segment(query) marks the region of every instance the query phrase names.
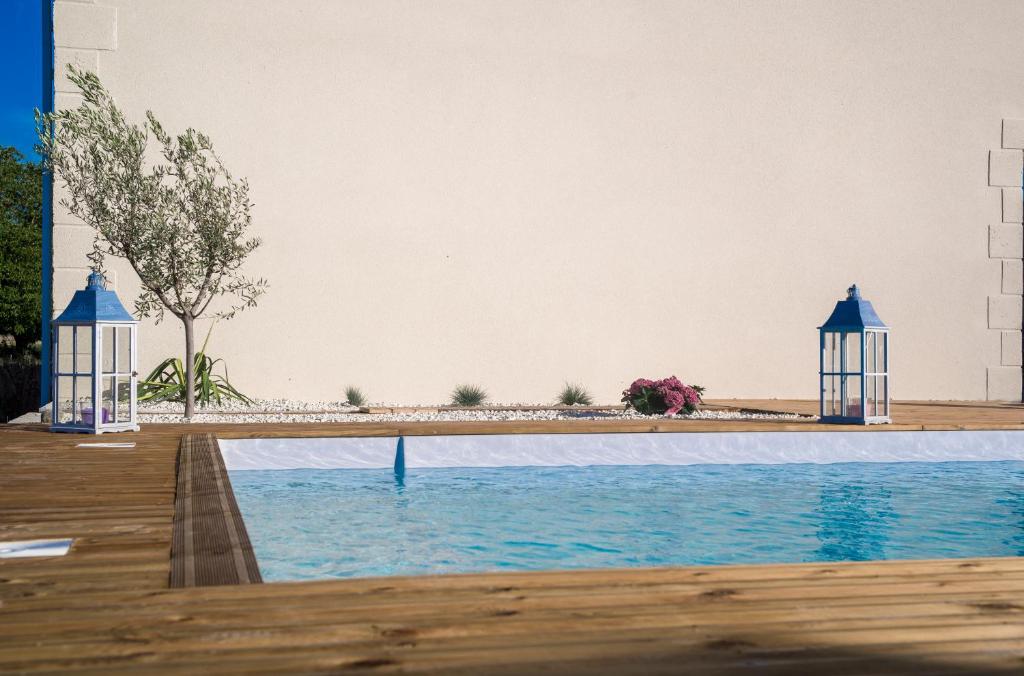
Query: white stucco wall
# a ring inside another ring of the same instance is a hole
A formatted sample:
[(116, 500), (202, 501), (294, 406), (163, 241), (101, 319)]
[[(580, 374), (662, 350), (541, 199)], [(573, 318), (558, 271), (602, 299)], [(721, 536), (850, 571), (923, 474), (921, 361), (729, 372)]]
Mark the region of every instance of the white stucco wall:
[[(895, 398), (1019, 398), (1021, 298), (1020, 149), (1012, 133), (1024, 113), (1023, 2), (498, 2), (99, 0), (94, 3), (56, 1), (57, 68), (70, 59), (95, 68), (126, 111), (139, 120), (150, 107), (171, 131), (193, 125), (209, 134), (228, 167), (251, 180), (256, 232), (265, 240), (248, 269), (272, 284), (261, 306), (217, 327), (210, 350), (227, 358), (233, 383), (251, 395), (338, 399), (345, 384), (361, 385), (374, 401), (442, 401), (456, 382), (480, 382), (497, 401), (549, 401), (565, 380), (581, 380), (603, 401), (613, 401), (633, 377), (675, 375), (708, 386), (708, 396), (816, 397), (817, 327), (854, 281), (894, 330), (892, 367)], [(55, 210), (54, 308), (60, 310), (83, 280), (89, 231)], [(180, 326), (143, 324), (140, 361), (145, 369), (182, 348)], [(129, 301), (138, 287), (127, 268), (118, 267), (116, 289)], [(58, 106), (78, 105), (66, 82), (58, 79)]]

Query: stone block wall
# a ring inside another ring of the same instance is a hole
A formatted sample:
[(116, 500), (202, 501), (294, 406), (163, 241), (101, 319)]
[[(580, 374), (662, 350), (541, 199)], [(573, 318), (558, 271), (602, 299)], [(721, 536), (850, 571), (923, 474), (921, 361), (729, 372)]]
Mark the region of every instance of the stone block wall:
[(1001, 149), (989, 151), (989, 185), (1000, 190), (1002, 223), (989, 225), (988, 256), (997, 261), (1001, 268), (1001, 280), (999, 292), (988, 297), (988, 328), (1000, 332), (1000, 363), (987, 367), (987, 397), (991, 400), (1004, 400), (1019, 401), (1022, 395), (1022, 324), (1024, 320), (1022, 297), (1024, 290), (1024, 196), (1022, 185), (1024, 173), (1024, 119), (1004, 119), (1003, 124)]
[[(77, 89), (67, 78), (67, 66), (71, 64), (102, 75), (101, 56), (117, 49), (117, 9), (99, 4), (94, 0), (57, 0), (54, 5), (54, 106), (57, 111), (77, 107), (83, 100)], [(75, 290), (84, 288), (89, 270), (86, 256), (91, 249), (93, 238), (93, 229), (68, 212), (61, 203), (66, 194), (60, 179), (54, 181), (53, 198), (53, 315), (58, 315), (70, 300)], [(108, 270), (108, 288), (117, 289), (117, 270)]]

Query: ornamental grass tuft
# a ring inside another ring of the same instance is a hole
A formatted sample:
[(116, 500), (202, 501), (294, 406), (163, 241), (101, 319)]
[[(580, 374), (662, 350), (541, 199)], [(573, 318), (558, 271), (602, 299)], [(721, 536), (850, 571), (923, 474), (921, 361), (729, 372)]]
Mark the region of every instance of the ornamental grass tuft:
[(593, 404), (593, 399), (589, 392), (580, 384), (568, 383), (567, 381), (557, 398), (557, 403), (561, 405), (570, 406), (589, 406)]
[(485, 402), (488, 396), (486, 391), (482, 387), (475, 385), (460, 385), (455, 388), (451, 394), (451, 404), (458, 406), (480, 406)]
[(361, 407), (366, 405), (366, 398), (363, 392), (358, 387), (350, 386), (344, 390), (347, 403), (352, 406)]

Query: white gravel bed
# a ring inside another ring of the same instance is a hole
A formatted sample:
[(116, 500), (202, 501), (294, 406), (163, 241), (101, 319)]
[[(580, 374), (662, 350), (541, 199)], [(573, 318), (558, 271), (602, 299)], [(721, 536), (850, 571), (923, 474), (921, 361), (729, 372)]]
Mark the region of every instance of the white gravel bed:
[[(752, 413), (733, 411), (704, 410), (688, 415), (664, 416), (645, 416), (634, 411), (554, 410), (495, 410), (491, 409), (424, 411), (393, 413), (358, 413), (358, 408), (347, 405), (343, 402), (301, 402), (280, 399), (276, 400), (260, 400), (251, 405), (234, 402), (221, 404), (211, 409), (198, 409), (191, 423), (276, 423), (299, 422), (413, 422), (504, 421), (623, 419), (628, 420), (674, 419), (745, 420), (759, 421), (772, 420), (798, 420), (806, 417), (793, 414)], [(184, 422), (181, 403), (164, 403), (155, 404), (139, 404), (138, 418), (141, 423), (173, 423)], [(373, 404), (374, 407), (399, 406), (394, 404)]]
[[(219, 404), (213, 404), (205, 410), (213, 412), (262, 413), (272, 413), (314, 411), (329, 411), (346, 412), (355, 411), (359, 409), (343, 401), (302, 401), (286, 399), (256, 399), (251, 405), (240, 401), (226, 400)], [(138, 402), (138, 413), (165, 413), (180, 414), (183, 410), (183, 404), (179, 402)], [(204, 409), (197, 406), (197, 412), (203, 412)]]

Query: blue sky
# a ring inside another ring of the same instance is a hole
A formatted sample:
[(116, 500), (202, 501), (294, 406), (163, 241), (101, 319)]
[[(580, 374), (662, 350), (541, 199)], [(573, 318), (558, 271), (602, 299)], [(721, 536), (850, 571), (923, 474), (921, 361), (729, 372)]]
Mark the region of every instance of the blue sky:
[(28, 158), (39, 159), (34, 151), (35, 133), (33, 110), (42, 104), (42, 2), (47, 0), (3, 0), (0, 4), (0, 146), (14, 146)]

